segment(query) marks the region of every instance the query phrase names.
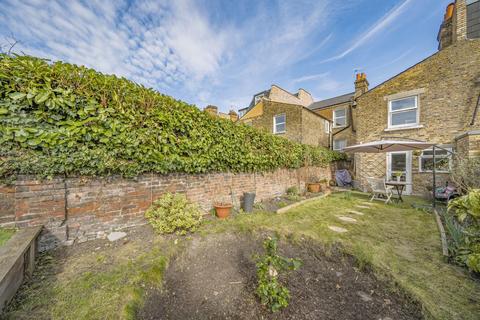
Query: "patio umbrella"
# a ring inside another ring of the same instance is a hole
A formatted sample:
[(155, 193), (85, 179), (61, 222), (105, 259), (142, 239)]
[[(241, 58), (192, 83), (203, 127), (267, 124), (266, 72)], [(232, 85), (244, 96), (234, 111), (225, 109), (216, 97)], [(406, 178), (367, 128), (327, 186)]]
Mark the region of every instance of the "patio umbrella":
[(391, 140), (378, 140), (380, 141), (375, 141), (346, 147), (344, 150), (346, 152), (375, 153), (381, 153), (401, 151), (422, 150), (430, 148), (436, 145), (433, 143), (417, 141)]
[(354, 152), (365, 153), (383, 153), (399, 151), (405, 151), (422, 150), (430, 148), (433, 148), (433, 168), (432, 173), (433, 179), (433, 201), (432, 206), (435, 207), (435, 191), (436, 187), (435, 148), (445, 149), (439, 147), (434, 143), (418, 141), (398, 140), (380, 140), (347, 147), (342, 151), (356, 153)]

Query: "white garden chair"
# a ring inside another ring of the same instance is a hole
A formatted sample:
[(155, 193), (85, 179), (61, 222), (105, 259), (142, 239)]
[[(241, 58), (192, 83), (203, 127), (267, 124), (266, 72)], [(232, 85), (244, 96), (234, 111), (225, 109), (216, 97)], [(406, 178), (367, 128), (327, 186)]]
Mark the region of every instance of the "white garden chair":
[(393, 195), (392, 188), (393, 190), (393, 186), (387, 186), (385, 183), (385, 179), (379, 178), (374, 178), (368, 177), (370, 178), (366, 178), (371, 190), (372, 190), (372, 196), (370, 200), (370, 201), (377, 200), (384, 201), (385, 203), (386, 204), (390, 202)]

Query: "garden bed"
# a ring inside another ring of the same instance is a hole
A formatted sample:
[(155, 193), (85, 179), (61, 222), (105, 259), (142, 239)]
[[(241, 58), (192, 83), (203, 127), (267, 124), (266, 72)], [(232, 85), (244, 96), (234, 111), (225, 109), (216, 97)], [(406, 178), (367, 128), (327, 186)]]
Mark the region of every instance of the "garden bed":
[(283, 280), (291, 295), (290, 305), (284, 310), (273, 314), (260, 303), (255, 293), (256, 279), (255, 254), (263, 254), (262, 242), (263, 236), (250, 236), (226, 233), (207, 237), (195, 237), (183, 253), (174, 259), (165, 274), (164, 285), (161, 290), (152, 290), (148, 292), (145, 306), (139, 315), (139, 319), (339, 319), (421, 319), (421, 311), (419, 307), (397, 294), (391, 292), (386, 284), (376, 279), (372, 272), (359, 270), (354, 259), (334, 248), (326, 254), (323, 248), (309, 241), (301, 241), (297, 246), (285, 241), (280, 241), (280, 250), (284, 256), (301, 258), (303, 265), (297, 270), (287, 274)]
[[(161, 319), (162, 315), (169, 315), (172, 319), (189, 311), (187, 318), (199, 319), (220, 318), (270, 318), (309, 319), (315, 313), (326, 319), (418, 319), (421, 312), (426, 319), (477, 319), (480, 312), (480, 282), (472, 278), (465, 270), (447, 263), (443, 260), (435, 220), (429, 212), (412, 209), (411, 203), (422, 203), (421, 199), (409, 197), (401, 204), (369, 203), (367, 195), (353, 192), (333, 194), (292, 209), (285, 213), (273, 215), (269, 212), (258, 212), (254, 214), (239, 214), (230, 219), (207, 219), (195, 234), (184, 237), (155, 235), (149, 225), (127, 230), (128, 236), (116, 242), (97, 240), (59, 249), (42, 256), (32, 279), (22, 287), (5, 315), (7, 319), (130, 319), (140, 316), (146, 319)], [(278, 234), (280, 238), (280, 255), (302, 259), (305, 265), (281, 279), (292, 294), (289, 306), (279, 313), (271, 314), (260, 303), (255, 294), (256, 275), (253, 254), (263, 252), (261, 245), (266, 234)], [(340, 233), (330, 230), (331, 226), (343, 227), (347, 232)], [(354, 218), (356, 222), (341, 220), (340, 216)], [(420, 308), (407, 297), (421, 304)]]

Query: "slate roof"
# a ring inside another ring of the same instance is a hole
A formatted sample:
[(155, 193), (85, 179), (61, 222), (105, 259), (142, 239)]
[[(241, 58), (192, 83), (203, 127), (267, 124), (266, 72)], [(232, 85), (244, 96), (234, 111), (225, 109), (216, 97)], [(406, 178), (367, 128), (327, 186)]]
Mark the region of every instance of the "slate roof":
[(346, 94), (331, 98), (319, 101), (313, 103), (308, 106), (308, 109), (313, 110), (323, 109), (328, 107), (347, 102), (352, 100), (354, 96), (354, 92), (352, 92)]

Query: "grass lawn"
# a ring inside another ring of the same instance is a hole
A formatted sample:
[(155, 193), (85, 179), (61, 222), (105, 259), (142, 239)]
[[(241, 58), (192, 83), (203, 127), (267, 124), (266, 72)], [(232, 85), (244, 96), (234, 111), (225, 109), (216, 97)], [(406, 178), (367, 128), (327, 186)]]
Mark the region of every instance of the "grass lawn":
[[(346, 251), (356, 257), (360, 266), (371, 267), (378, 276), (392, 283), (392, 291), (400, 288), (423, 306), (426, 317), (436, 319), (477, 319), (480, 314), (480, 282), (472, 279), (463, 269), (447, 264), (442, 258), (440, 241), (434, 217), (429, 213), (411, 208), (410, 203), (423, 201), (410, 196), (402, 205), (385, 205), (376, 201), (371, 208), (358, 208), (368, 197), (359, 193), (337, 193), (322, 199), (300, 206), (282, 214), (263, 213), (241, 214), (226, 220), (209, 220), (199, 230), (200, 235), (207, 237), (213, 233), (228, 232), (258, 232), (271, 231), (295, 241), (302, 238), (309, 238), (324, 245), (327, 250), (332, 245), (340, 243)], [(107, 242), (89, 242), (68, 248), (65, 253), (52, 253), (41, 258), (33, 281), (24, 286), (6, 315), (7, 319), (133, 319), (137, 310), (143, 306), (146, 289), (158, 288), (169, 259), (179, 248), (188, 243), (188, 237), (163, 237), (153, 235), (150, 228), (144, 227), (129, 232), (128, 241), (111, 244)], [(342, 215), (355, 218), (357, 223), (342, 222), (335, 215)], [(347, 229), (347, 233), (334, 233), (327, 226), (337, 226)], [(364, 215), (348, 214), (349, 210), (361, 211)]]
[[(341, 243), (347, 252), (355, 256), (360, 264), (372, 267), (379, 277), (385, 277), (422, 304), (426, 318), (438, 319), (480, 319), (480, 282), (471, 278), (463, 269), (446, 263), (441, 254), (441, 246), (439, 234), (434, 218), (431, 214), (411, 207), (412, 202), (423, 203), (421, 199), (409, 196), (403, 204), (385, 205), (378, 201), (369, 209), (355, 207), (368, 199), (365, 194), (356, 193), (337, 193), (325, 198), (293, 209), (283, 214), (276, 215), (268, 214), (241, 215), (229, 221), (216, 221), (208, 228), (219, 232), (234, 229), (243, 231), (267, 229), (292, 238), (308, 237), (323, 243), (327, 246), (336, 243)], [(358, 222), (354, 224), (338, 220), (336, 214), (355, 218)], [(327, 226), (338, 226), (347, 229), (347, 233), (334, 233)], [(363, 216), (348, 213), (349, 209), (362, 212)]]
[(15, 232), (15, 230), (13, 229), (8, 229), (0, 228), (0, 246), (4, 245), (11, 237)]

